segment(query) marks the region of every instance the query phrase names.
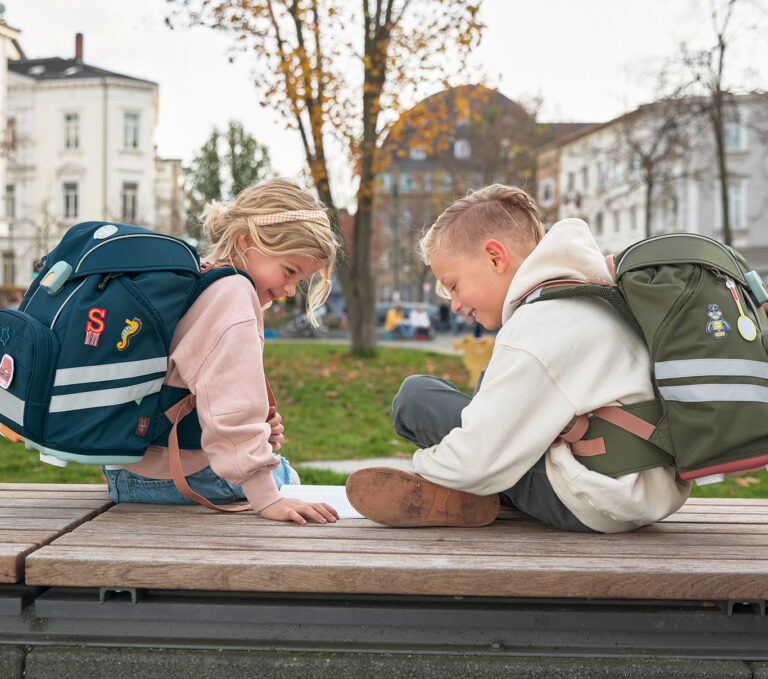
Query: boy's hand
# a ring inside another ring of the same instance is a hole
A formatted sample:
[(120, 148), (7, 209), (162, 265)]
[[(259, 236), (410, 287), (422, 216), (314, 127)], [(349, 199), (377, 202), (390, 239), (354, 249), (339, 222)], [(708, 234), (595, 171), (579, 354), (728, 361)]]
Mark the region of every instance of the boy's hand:
[(282, 424), (282, 417), (276, 410), (276, 406), (270, 406), (268, 414), (267, 422), (271, 427), (271, 434), (269, 438), (269, 442), (271, 445), (274, 452), (280, 449), (284, 440), (284, 428)]
[(307, 519), (319, 523), (333, 523), (339, 518), (336, 510), (326, 503), (316, 502), (311, 503), (295, 498), (282, 498), (259, 512), (260, 516), (267, 519), (281, 521), (294, 521), (300, 524), (307, 524)]

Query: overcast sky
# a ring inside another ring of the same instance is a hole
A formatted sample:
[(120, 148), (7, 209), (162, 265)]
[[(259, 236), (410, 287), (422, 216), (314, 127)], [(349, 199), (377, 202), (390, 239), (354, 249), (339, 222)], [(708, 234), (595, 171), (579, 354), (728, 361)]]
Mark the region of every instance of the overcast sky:
[[(643, 75), (653, 71), (664, 56), (676, 54), (681, 41), (702, 44), (712, 39), (707, 0), (484, 0), (482, 16), (487, 26), (482, 44), (473, 59), (506, 96), (523, 102), (542, 99), (541, 119), (547, 121), (606, 121), (654, 97), (653, 79)], [(159, 83), (159, 117), (155, 140), (160, 156), (190, 160), (215, 125), (224, 126), (229, 119), (241, 119), (250, 132), (270, 146), (274, 168), (281, 173), (295, 177), (304, 164), (296, 133), (284, 130), (282, 123), (260, 106), (249, 78), (249, 65), (245, 57), (229, 64), (226, 36), (201, 28), (170, 31), (165, 25), (166, 0), (4, 0), (6, 23), (21, 30), (20, 42), (28, 58), (74, 55), (75, 33), (84, 32), (84, 60), (90, 64)], [(767, 88), (768, 34), (743, 30), (739, 35), (737, 68), (732, 76), (754, 88)], [(751, 5), (749, 22), (757, 17), (766, 25), (766, 0), (739, 0)]]

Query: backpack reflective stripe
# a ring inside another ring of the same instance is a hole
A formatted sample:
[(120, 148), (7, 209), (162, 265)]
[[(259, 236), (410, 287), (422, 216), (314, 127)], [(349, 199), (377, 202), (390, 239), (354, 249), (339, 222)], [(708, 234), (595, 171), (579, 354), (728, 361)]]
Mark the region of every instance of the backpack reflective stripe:
[(689, 403), (722, 402), (745, 402), (768, 403), (768, 387), (749, 384), (699, 384), (695, 385), (683, 385), (658, 388), (661, 395), (665, 400)]
[(5, 390), (0, 390), (0, 414), (18, 425), (23, 425), (24, 421), (25, 408), (26, 402), (18, 397), (13, 395)]
[(155, 358), (120, 363), (106, 364), (98, 366), (81, 366), (56, 370), (53, 387), (57, 387), (91, 382), (108, 381), (136, 377), (159, 372), (165, 373), (168, 365), (168, 358), (164, 356)]
[(49, 413), (66, 412), (106, 406), (112, 406), (131, 402), (157, 392), (163, 387), (164, 376), (157, 379), (125, 387), (103, 389), (79, 392), (65, 395), (55, 395), (51, 397)]
[(682, 360), (660, 362), (654, 363), (654, 372), (657, 380), (691, 377), (726, 376), (743, 376), (768, 379), (768, 363), (758, 361), (741, 359), (688, 359)]

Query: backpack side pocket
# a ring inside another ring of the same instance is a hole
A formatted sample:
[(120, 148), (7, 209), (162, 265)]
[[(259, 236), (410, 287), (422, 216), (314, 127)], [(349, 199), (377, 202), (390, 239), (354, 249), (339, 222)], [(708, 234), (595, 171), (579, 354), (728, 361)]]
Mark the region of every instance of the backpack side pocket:
[(53, 376), (59, 353), (59, 343), (54, 333), (31, 315), (15, 310), (0, 310), (0, 408), (0, 421), (16, 433), (39, 443), (43, 441), (45, 433), (45, 423), (49, 406)]

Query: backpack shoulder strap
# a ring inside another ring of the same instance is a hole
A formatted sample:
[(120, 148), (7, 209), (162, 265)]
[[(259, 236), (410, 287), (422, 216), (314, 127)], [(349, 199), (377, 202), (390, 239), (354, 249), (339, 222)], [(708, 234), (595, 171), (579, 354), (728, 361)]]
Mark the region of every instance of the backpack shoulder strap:
[(250, 282), (252, 286), (256, 289), (254, 282), (246, 272), (240, 269), (229, 267), (221, 267), (219, 268), (210, 268), (201, 275), (191, 292), (185, 308), (184, 313), (189, 309), (203, 292), (211, 285), (220, 279), (233, 275), (241, 275)]
[(617, 288), (616, 284), (605, 281), (591, 280), (587, 281), (569, 280), (555, 280), (545, 282), (522, 299), (521, 304), (547, 300), (586, 297), (594, 297), (601, 298), (608, 302), (637, 333), (640, 337), (644, 339), (641, 327), (631, 310), (626, 300)]

